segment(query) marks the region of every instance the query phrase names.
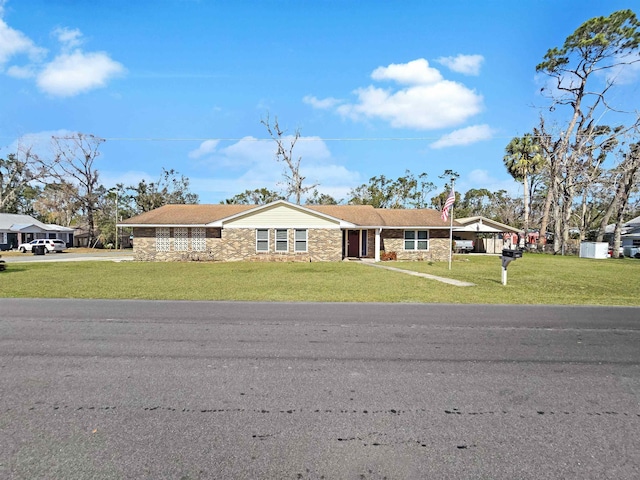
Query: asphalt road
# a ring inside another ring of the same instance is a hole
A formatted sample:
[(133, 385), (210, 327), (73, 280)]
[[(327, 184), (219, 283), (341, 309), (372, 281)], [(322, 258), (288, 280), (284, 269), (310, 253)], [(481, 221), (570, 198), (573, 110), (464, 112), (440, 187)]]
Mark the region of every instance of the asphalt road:
[(0, 299), (0, 479), (380, 479), (640, 479), (640, 309), (526, 306), (319, 304), (272, 304), (219, 302), (164, 302)]

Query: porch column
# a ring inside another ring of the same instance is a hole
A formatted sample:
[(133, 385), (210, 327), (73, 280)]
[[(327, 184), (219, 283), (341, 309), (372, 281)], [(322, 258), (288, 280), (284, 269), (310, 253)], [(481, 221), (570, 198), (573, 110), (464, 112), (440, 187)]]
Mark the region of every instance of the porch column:
[(380, 246), (381, 242), (380, 240), (381, 228), (376, 228), (375, 231), (375, 261), (378, 262), (380, 261)]

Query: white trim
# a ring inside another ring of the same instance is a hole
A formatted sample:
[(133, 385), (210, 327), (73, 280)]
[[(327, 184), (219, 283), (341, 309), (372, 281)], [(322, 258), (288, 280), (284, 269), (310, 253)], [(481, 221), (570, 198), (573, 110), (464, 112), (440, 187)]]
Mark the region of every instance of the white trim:
[[(373, 230), (378, 228), (384, 230), (445, 230), (449, 231), (449, 226), (437, 226), (415, 225), (371, 225), (368, 226), (364, 225), (357, 225), (354, 229), (358, 228), (361, 229), (369, 229)], [(464, 226), (453, 226), (454, 231), (459, 230), (464, 230)]]
[(117, 226), (120, 227), (124, 227), (147, 228), (159, 228), (163, 227), (172, 228), (178, 228), (182, 227), (189, 228), (195, 227), (208, 228), (212, 228), (205, 224), (169, 224), (165, 223), (151, 224), (136, 224), (118, 223)]
[[(289, 229), (285, 228), (274, 228), (274, 253), (289, 253)], [(278, 243), (284, 241), (286, 245), (286, 249), (278, 249)], [(278, 238), (278, 232), (284, 232), (284, 240)]]
[[(255, 231), (255, 244), (256, 252), (259, 253), (269, 253), (270, 251), (270, 229), (268, 228), (256, 228)], [(267, 248), (266, 250), (262, 250), (258, 249), (258, 241), (263, 242), (266, 240), (265, 239), (258, 239), (258, 232), (261, 231), (266, 231), (267, 233), (266, 243), (267, 241)]]
[[(206, 225), (209, 227), (223, 227), (224, 223), (243, 217), (253, 215), (263, 210), (272, 208), (279, 205), (283, 205), (308, 214), (317, 217), (335, 222), (339, 225), (333, 228), (356, 226), (339, 218), (335, 217), (283, 200), (278, 200), (268, 204), (262, 205), (256, 207), (215, 221)], [(252, 227), (244, 224), (242, 227), (224, 227), (227, 228), (259, 228), (257, 227)], [(322, 226), (314, 225), (307, 228), (329, 228), (324, 225)], [(286, 228), (297, 228), (292, 226)]]
[[(298, 229), (294, 229), (294, 253), (304, 253), (308, 252), (308, 229), (304, 228), (296, 228)], [(298, 250), (297, 248), (297, 244), (298, 242), (302, 242), (304, 240), (298, 240), (295, 234), (299, 231), (303, 231), (305, 235), (304, 241), (305, 245), (305, 249), (303, 250)]]
[[(410, 229), (404, 229), (403, 234), (403, 251), (415, 252), (430, 251), (430, 239), (429, 230), (427, 229), (414, 230)], [(406, 241), (414, 241), (414, 248), (410, 249), (406, 248)], [(427, 249), (418, 248), (418, 243), (427, 241)], [(413, 232), (415, 236), (413, 239), (406, 239), (406, 232)], [(427, 236), (426, 240), (424, 239), (419, 239), (419, 232), (426, 232)]]
[[(342, 229), (342, 227), (337, 225), (333, 226), (321, 225), (316, 225), (306, 224), (302, 226), (298, 224), (299, 225), (291, 225), (275, 224), (268, 226), (262, 225), (253, 224), (249, 225), (245, 225), (239, 226), (227, 225), (221, 228), (229, 230), (234, 229), (265, 229), (263, 228), (283, 229), (287, 228), (288, 229), (302, 228), (309, 229), (322, 229), (335, 230)], [(217, 228), (209, 226), (208, 224), (207, 228)], [(350, 228), (354, 229), (358, 227)]]

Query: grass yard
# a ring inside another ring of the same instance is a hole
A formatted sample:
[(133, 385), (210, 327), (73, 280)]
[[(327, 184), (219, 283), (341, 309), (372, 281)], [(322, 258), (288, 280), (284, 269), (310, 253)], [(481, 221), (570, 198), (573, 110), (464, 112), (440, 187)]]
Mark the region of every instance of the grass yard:
[(0, 297), (81, 298), (120, 299), (276, 301), (331, 302), (390, 302), (539, 304), (640, 305), (640, 259), (598, 260), (530, 254), (512, 263), (508, 271), (508, 286), (501, 286), (501, 260), (494, 256), (456, 256), (450, 272), (447, 262), (389, 262), (390, 266), (473, 282), (475, 287), (456, 287), (435, 281), (362, 265), (357, 262), (323, 263), (210, 263), (79, 262), (10, 264), (5, 272), (0, 272)]

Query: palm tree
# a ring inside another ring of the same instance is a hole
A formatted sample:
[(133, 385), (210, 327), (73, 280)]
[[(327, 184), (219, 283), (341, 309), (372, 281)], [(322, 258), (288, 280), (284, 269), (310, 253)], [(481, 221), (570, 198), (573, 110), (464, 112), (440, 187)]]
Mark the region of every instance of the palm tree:
[[(510, 175), (517, 181), (523, 183), (524, 219), (525, 243), (529, 227), (529, 219), (530, 203), (529, 180), (531, 175), (539, 171), (544, 166), (544, 158), (541, 153), (542, 149), (536, 137), (529, 133), (521, 137), (514, 137), (505, 148), (506, 154), (503, 159), (505, 165)], [(540, 232), (543, 236), (546, 232)]]

